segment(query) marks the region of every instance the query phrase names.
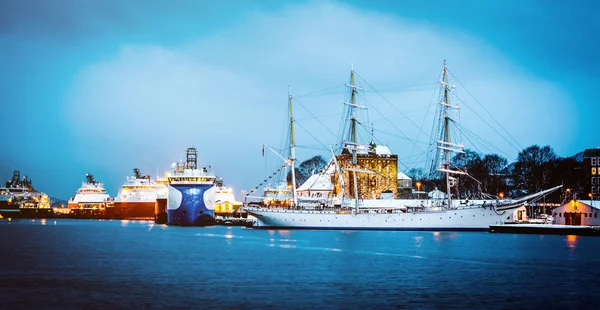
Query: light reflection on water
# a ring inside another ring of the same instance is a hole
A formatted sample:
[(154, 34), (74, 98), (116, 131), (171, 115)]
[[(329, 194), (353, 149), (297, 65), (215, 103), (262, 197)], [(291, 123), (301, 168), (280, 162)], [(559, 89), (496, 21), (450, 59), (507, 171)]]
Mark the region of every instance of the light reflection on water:
[(578, 240), (580, 237), (581, 236), (572, 235), (568, 235), (565, 237), (565, 241), (566, 243), (568, 248), (572, 251), (576, 248)]
[[(0, 248), (13, 249), (10, 259), (4, 260), (0, 273), (0, 292), (11, 292), (2, 298), (4, 304), (16, 308), (146, 308), (178, 308), (219, 307), (264, 309), (284, 304), (292, 308), (312, 308), (325, 305), (336, 308), (447, 308), (450, 304), (457, 308), (484, 309), (493, 304), (505, 308), (523, 308), (523, 300), (527, 300), (527, 308), (580, 308), (593, 303), (595, 288), (580, 283), (596, 281), (598, 275), (593, 273), (600, 265), (600, 237), (518, 235), (471, 232), (395, 232), (361, 231), (258, 230), (236, 227), (179, 227), (153, 224), (148, 222), (55, 220), (56, 225), (44, 226), (43, 221), (22, 221), (0, 221), (0, 234), (11, 238), (0, 238)], [(561, 294), (548, 294), (548, 287), (561, 288)]]

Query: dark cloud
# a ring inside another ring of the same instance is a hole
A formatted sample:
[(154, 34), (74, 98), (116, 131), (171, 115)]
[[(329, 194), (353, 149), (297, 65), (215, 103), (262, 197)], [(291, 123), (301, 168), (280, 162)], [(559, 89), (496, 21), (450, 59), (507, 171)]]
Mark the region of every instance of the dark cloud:
[[(204, 1), (180, 0), (176, 1), (154, 0), (130, 0), (126, 1), (114, 0), (53, 0), (1, 0), (0, 5), (0, 35), (65, 40), (69, 41), (87, 39), (91, 37), (132, 33), (137, 35), (161, 30), (170, 24), (179, 23), (186, 25), (204, 20), (211, 17), (215, 12), (222, 11), (233, 4), (233, 0), (213, 3)], [(261, 5), (251, 0), (241, 0), (234, 3)]]

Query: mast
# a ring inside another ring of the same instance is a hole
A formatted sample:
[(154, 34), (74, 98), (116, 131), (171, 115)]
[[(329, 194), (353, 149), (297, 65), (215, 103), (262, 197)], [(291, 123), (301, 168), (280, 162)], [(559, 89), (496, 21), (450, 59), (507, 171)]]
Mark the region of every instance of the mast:
[[(350, 83), (351, 91), (351, 103), (350, 107), (351, 111), (351, 137), (354, 147), (352, 153), (352, 163), (356, 169), (357, 163), (357, 145), (356, 122), (356, 111), (355, 107), (357, 106), (356, 97), (355, 74), (352, 64), (351, 71), (351, 79)], [(352, 171), (353, 176), (353, 182), (356, 214), (360, 213), (359, 212), (359, 202), (358, 191), (356, 170)]]
[(437, 148), (441, 151), (441, 159), (439, 171), (445, 173), (446, 181), (447, 207), (452, 208), (451, 186), (451, 181), (456, 179), (449, 174), (467, 174), (461, 171), (451, 170), (450, 164), (451, 164), (451, 152), (464, 153), (463, 146), (452, 142), (450, 136), (450, 130), (449, 130), (451, 118), (451, 109), (457, 109), (460, 107), (451, 105), (449, 100), (450, 88), (451, 86), (448, 81), (446, 62), (444, 59), (443, 75), (440, 84), (443, 86), (442, 97), (439, 103), (442, 107), (442, 120), (443, 124), (439, 139)]
[(351, 91), (351, 138), (353, 143), (357, 143), (356, 124), (357, 120), (356, 119), (356, 110), (353, 108), (357, 106), (356, 97), (355, 75), (353, 68), (352, 67), (351, 74), (351, 85), (350, 83)]
[[(445, 104), (444, 115), (444, 140), (446, 143), (450, 143), (449, 128), (449, 119), (450, 115), (449, 114), (448, 82), (447, 73), (446, 62), (444, 59), (443, 77), (442, 79), (444, 83), (444, 100)], [(446, 180), (448, 208), (452, 208), (451, 189), (450, 178), (450, 174), (447, 170), (446, 175)], [(445, 158), (444, 162), (446, 167), (445, 168), (449, 170), (450, 168), (450, 152), (446, 150), (444, 154), (445, 154)]]
[(288, 88), (289, 109), (290, 125), (290, 142), (291, 140), (290, 149), (290, 156), (289, 161), (291, 166), (292, 182), (292, 193), (293, 203), (295, 207), (297, 204), (296, 188), (295, 167), (295, 151), (294, 128), (294, 120), (292, 110), (292, 105), (293, 99), (289, 91), (289, 85)]

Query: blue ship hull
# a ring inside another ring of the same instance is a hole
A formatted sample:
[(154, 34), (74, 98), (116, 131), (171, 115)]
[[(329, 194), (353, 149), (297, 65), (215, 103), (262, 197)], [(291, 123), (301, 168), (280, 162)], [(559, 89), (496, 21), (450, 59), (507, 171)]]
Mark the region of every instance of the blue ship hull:
[[(167, 225), (192, 226), (207, 226), (215, 224), (214, 209), (211, 210), (206, 207), (204, 197), (206, 191), (214, 186), (211, 184), (195, 184), (175, 185), (171, 184), (169, 187), (169, 198), (167, 214)], [(177, 191), (181, 193), (181, 202), (175, 201), (171, 198), (178, 195), (173, 195), (172, 191)]]

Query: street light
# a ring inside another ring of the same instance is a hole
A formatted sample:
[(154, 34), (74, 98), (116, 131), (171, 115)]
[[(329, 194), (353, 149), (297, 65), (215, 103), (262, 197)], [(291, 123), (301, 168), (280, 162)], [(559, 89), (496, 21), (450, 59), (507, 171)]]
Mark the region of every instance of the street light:
[(420, 188), (422, 184), (420, 183), (422, 182), (418, 182), (416, 183), (417, 189), (418, 199), (420, 199)]
[(504, 196), (504, 193), (502, 192), (500, 193), (499, 194), (500, 200), (502, 200)]
[(590, 194), (589, 192), (588, 197), (592, 200), (593, 200), (592, 197), (593, 197), (591, 192)]

